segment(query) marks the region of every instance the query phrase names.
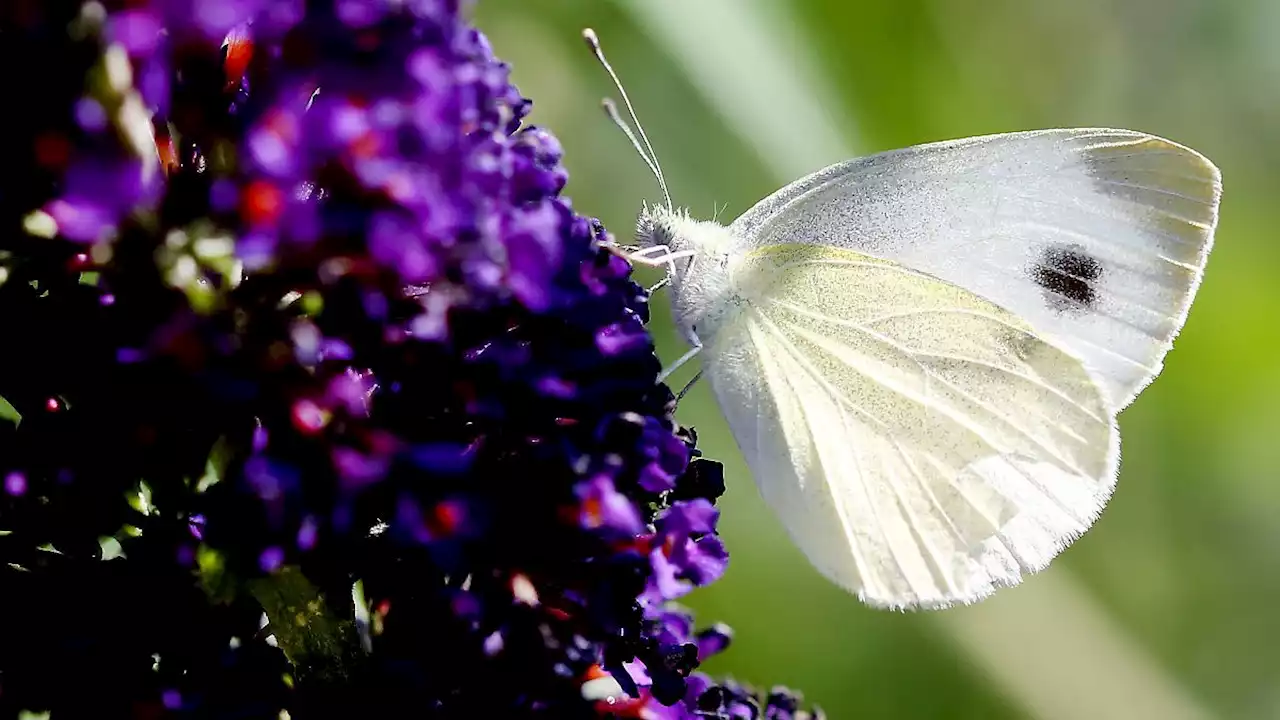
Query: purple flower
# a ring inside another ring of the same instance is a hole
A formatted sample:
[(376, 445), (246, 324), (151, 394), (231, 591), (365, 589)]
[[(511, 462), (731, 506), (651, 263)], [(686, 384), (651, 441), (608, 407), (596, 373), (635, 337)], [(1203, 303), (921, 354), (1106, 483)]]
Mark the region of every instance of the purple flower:
[(822, 720), (826, 715), (818, 708), (809, 711), (801, 709), (802, 699), (800, 695), (782, 687), (775, 687), (764, 694), (749, 687), (732, 681), (727, 681), (718, 686), (711, 687), (701, 694), (694, 706), (702, 717), (731, 718), (745, 720)]
[[(0, 293), (0, 393), (22, 420), (0, 419), (0, 583), (0, 668), (6, 701), (76, 715), (157, 714), (176, 707), (215, 717), (419, 714), (432, 717), (740, 716), (801, 717), (785, 693), (763, 698), (696, 673), (699, 664), (728, 645), (727, 628), (702, 628), (670, 601), (721, 577), (728, 557), (716, 531), (723, 469), (697, 455), (695, 434), (677, 426), (647, 331), (648, 300), (598, 222), (577, 214), (560, 194), (567, 180), (560, 144), (547, 129), (523, 125), (530, 105), (455, 1), (144, 0), (109, 4), (104, 22), (76, 25), (60, 3), (39, 4), (8, 42), (42, 69), (44, 87), (20, 87), (33, 100), (30, 121), (13, 133), (15, 192), (0, 196), (0, 214), (12, 221)], [(109, 64), (113, 83), (84, 82)], [(28, 627), (40, 612), (61, 622)]]
[(728, 554), (718, 536), (714, 534), (719, 512), (707, 499), (699, 498), (689, 501), (677, 502), (660, 514), (656, 521), (657, 530), (650, 555), (653, 571), (645, 596), (652, 604), (681, 597), (695, 588), (716, 581), (723, 573), (728, 563)]
[(615, 489), (612, 479), (605, 474), (581, 483), (574, 489), (580, 501), (580, 521), (583, 528), (603, 534), (612, 532), (623, 538), (629, 538), (644, 532), (644, 526), (639, 512), (632, 500)]
[(27, 482), (23, 473), (19, 472), (11, 472), (6, 476), (4, 484), (6, 492), (13, 496), (20, 496), (25, 494), (27, 489)]

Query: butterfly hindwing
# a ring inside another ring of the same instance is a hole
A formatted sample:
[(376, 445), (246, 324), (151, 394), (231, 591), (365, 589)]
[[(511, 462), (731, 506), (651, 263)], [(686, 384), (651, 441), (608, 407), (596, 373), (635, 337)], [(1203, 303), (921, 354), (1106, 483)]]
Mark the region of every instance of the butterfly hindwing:
[(902, 266), (849, 251), (820, 246), (786, 245), (752, 251), (733, 267), (733, 285), (743, 301), (738, 316), (721, 330), (704, 355), (704, 370), (764, 496), (818, 570), (874, 605), (893, 607), (937, 607), (976, 600), (1040, 568), (1090, 525), (1112, 492), (1119, 440), (1101, 388), (1080, 361), (1008, 312), (966, 290)]

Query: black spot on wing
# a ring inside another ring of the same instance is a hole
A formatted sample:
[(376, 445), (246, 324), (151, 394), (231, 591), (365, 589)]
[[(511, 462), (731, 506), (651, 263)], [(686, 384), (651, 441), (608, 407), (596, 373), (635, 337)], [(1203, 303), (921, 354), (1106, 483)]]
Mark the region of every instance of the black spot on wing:
[(1045, 292), (1046, 299), (1050, 307), (1059, 312), (1065, 312), (1069, 310), (1092, 309), (1098, 300), (1094, 285), (1102, 273), (1102, 267), (1098, 260), (1092, 257), (1081, 246), (1051, 245), (1042, 249), (1031, 270), (1030, 276)]

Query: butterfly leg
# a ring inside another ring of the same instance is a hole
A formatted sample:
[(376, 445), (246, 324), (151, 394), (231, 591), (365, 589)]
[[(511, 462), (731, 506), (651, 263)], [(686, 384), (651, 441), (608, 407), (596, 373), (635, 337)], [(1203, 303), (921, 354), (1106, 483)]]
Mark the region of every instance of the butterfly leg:
[(692, 347), (670, 366), (662, 370), (657, 379), (658, 382), (663, 382), (673, 373), (694, 357), (703, 349), (703, 345), (700, 339), (695, 333), (689, 332), (688, 339)]
[(676, 394), (676, 403), (678, 404), (702, 376), (702, 372), (700, 369), (691, 380), (685, 384), (683, 388)]
[(628, 258), (642, 258), (655, 253), (671, 253), (669, 246), (664, 244), (656, 244), (646, 247), (632, 250), (624, 255)]
[(654, 267), (667, 266), (667, 277), (650, 291), (658, 289), (669, 283), (676, 274), (675, 260), (696, 255), (698, 251), (692, 250), (685, 250), (672, 252), (669, 246), (660, 244), (652, 246), (628, 253), (619, 254), (633, 264), (639, 264)]
[[(671, 264), (667, 256), (672, 254), (670, 247), (664, 244), (659, 244), (640, 249), (623, 248), (619, 245), (608, 248), (614, 253), (634, 264), (639, 264), (654, 267)], [(660, 253), (666, 254), (657, 258), (648, 257)]]

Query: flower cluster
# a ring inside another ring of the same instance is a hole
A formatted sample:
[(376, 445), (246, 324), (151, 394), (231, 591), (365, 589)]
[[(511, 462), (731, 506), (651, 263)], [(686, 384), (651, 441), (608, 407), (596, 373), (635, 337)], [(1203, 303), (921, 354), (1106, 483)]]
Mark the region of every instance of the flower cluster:
[(15, 73), (16, 128), (5, 135), (0, 199), (0, 556), (0, 712), (53, 709), (58, 716), (334, 717), (339, 715), (441, 717), (804, 718), (792, 695), (714, 683), (695, 669), (729, 643), (726, 627), (699, 629), (672, 601), (722, 575), (728, 556), (716, 532), (722, 467), (697, 455), (695, 433), (674, 423), (672, 392), (658, 382), (645, 296), (599, 222), (577, 215), (560, 192), (567, 180), (554, 136), (522, 122), (530, 107), (455, 0), (101, 0), (82, 3), (21, 0), (4, 11), (5, 60), (41, 73)]

